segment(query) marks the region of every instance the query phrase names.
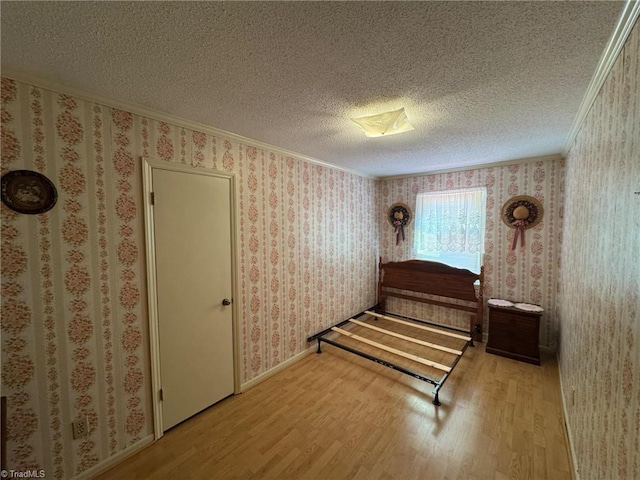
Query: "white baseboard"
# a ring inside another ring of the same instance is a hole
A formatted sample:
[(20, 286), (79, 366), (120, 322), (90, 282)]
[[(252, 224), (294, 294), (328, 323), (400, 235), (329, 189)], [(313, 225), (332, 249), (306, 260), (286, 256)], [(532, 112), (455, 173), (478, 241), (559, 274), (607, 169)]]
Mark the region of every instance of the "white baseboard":
[(102, 473), (140, 451), (154, 441), (154, 435), (151, 434), (112, 456), (77, 475), (71, 478), (74, 480), (83, 480), (92, 478)]
[(565, 389), (562, 382), (562, 378), (560, 362), (557, 360), (558, 368), (561, 400), (562, 404), (562, 415), (563, 425), (568, 444), (569, 458), (571, 465), (571, 469), (574, 480), (580, 480), (579, 471), (572, 436), (572, 431), (569, 423), (567, 410)]
[(261, 374), (249, 381), (241, 385), (241, 391), (243, 392), (255, 386), (264, 381), (307, 356), (316, 351), (317, 347), (314, 345), (269, 370)]

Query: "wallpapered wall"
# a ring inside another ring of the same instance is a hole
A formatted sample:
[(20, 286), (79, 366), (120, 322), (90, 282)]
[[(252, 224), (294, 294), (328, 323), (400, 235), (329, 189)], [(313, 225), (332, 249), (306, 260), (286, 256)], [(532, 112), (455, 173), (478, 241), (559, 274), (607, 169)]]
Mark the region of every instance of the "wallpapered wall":
[[(2, 78), (2, 171), (31, 168), (47, 175), (57, 185), (59, 197), (57, 207), (43, 215), (17, 215), (2, 205), (2, 394), (8, 396), (8, 456), (11, 469), (44, 468), (50, 478), (69, 478), (112, 456), (152, 433), (140, 155), (236, 174), (239, 228), (241, 380), (243, 384), (307, 348), (305, 336), (371, 306), (375, 299), (377, 243), (375, 181), (234, 141), (177, 126)], [(89, 415), (92, 432), (87, 438), (72, 440), (70, 422), (81, 415)]]
[[(492, 297), (542, 305), (545, 310), (542, 318), (540, 340), (541, 344), (554, 347), (556, 343), (558, 324), (556, 312), (557, 292), (557, 280), (562, 222), (561, 214), (563, 205), (563, 160), (546, 160), (487, 168), (473, 169), (451, 173), (435, 174), (380, 181), (378, 215), (382, 222), (380, 248), (383, 261), (400, 261), (412, 258), (414, 223), (410, 223), (406, 229), (406, 240), (396, 245), (394, 228), (387, 219), (387, 213), (390, 206), (397, 202), (405, 203), (415, 212), (416, 195), (420, 192), (487, 186), (486, 230), (484, 264), (485, 272), (484, 295), (486, 300)], [(524, 249), (519, 242), (515, 251), (510, 250), (513, 230), (501, 220), (502, 205), (514, 195), (530, 195), (540, 200), (544, 210), (543, 220), (535, 227), (526, 231)], [(390, 299), (388, 310), (419, 318), (430, 318), (442, 323), (468, 328), (469, 314), (419, 303)]]
[[(559, 309), (561, 321), (560, 364), (562, 381), (579, 472), (581, 479), (640, 479), (640, 310), (640, 153), (640, 27), (637, 23), (593, 106), (567, 157), (565, 222), (563, 243)], [(571, 387), (575, 387), (575, 405), (570, 405)]]

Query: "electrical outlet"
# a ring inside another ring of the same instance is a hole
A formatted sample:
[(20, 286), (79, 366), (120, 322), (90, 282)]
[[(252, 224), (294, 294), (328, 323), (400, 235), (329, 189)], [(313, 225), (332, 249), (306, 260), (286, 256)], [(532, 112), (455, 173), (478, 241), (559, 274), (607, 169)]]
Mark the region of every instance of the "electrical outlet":
[(81, 438), (87, 436), (89, 432), (88, 425), (88, 417), (85, 416), (72, 422), (72, 433), (73, 439)]

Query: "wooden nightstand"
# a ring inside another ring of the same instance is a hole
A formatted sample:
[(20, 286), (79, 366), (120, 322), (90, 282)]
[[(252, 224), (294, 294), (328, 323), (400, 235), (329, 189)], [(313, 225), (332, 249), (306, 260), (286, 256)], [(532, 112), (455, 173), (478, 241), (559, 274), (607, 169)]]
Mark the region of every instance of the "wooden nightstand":
[(530, 363), (540, 365), (539, 340), (539, 325), (542, 312), (531, 312), (512, 307), (502, 307), (489, 305), (489, 333), (486, 352)]

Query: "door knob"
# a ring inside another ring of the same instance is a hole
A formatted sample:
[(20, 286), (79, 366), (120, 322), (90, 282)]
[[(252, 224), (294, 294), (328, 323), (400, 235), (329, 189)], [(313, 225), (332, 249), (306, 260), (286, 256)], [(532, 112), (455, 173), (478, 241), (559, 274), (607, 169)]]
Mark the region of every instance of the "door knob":
[(224, 298), (222, 302), (222, 305), (227, 306), (231, 304), (231, 300), (227, 298)]

